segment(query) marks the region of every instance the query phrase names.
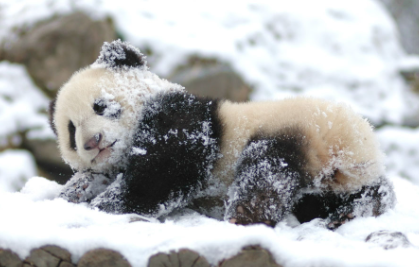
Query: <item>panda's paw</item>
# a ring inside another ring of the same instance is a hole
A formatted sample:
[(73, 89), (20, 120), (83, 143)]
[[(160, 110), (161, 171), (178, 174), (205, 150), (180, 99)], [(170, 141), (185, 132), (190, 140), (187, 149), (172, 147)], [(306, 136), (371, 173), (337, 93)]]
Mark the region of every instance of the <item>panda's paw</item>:
[(342, 225), (346, 223), (355, 218), (355, 215), (351, 212), (347, 213), (341, 213), (332, 215), (328, 220), (326, 224), (326, 227), (331, 230), (335, 230), (336, 229)]
[(241, 225), (262, 224), (264, 224), (268, 226), (274, 227), (276, 223), (274, 221), (270, 220), (263, 219), (259, 216), (258, 212), (252, 212), (250, 208), (243, 205), (239, 205), (236, 207), (236, 211), (233, 215), (229, 220), (229, 222), (234, 224)]
[(82, 173), (78, 172), (65, 184), (59, 195), (59, 197), (74, 203), (89, 202), (95, 197), (106, 189), (110, 182), (109, 178), (101, 174), (86, 172)]

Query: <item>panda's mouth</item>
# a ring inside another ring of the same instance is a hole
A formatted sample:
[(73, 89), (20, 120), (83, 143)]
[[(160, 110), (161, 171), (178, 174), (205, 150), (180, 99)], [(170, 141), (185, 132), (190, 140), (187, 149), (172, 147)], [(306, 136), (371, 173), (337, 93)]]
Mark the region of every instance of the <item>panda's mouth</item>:
[(118, 140), (118, 139), (109, 145), (103, 148), (99, 148), (99, 152), (98, 153), (91, 161), (92, 162), (94, 162), (101, 158), (109, 157), (111, 153), (111, 147), (113, 147)]

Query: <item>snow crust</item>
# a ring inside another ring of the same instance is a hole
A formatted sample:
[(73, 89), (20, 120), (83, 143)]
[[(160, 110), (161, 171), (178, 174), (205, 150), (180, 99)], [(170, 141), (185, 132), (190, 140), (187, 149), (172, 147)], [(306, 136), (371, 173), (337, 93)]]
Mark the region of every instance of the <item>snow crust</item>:
[[(7, 192), (0, 195), (0, 213), (4, 219), (0, 220), (0, 247), (13, 249), (22, 258), (26, 257), (33, 248), (48, 244), (56, 244), (69, 250), (72, 254), (74, 263), (88, 250), (100, 247), (114, 249), (121, 252), (134, 266), (146, 266), (149, 256), (160, 251), (166, 252), (183, 248), (192, 248), (207, 258), (213, 265), (224, 258), (234, 256), (243, 246), (259, 244), (271, 251), (278, 262), (287, 266), (417, 266), (417, 256), (419, 252), (419, 211), (416, 206), (419, 200), (419, 187), (401, 178), (393, 177), (398, 202), (395, 209), (377, 218), (358, 218), (342, 226), (335, 231), (327, 230), (320, 219), (294, 227), (282, 222), (274, 228), (259, 225), (243, 227), (212, 219), (193, 213), (171, 218), (163, 223), (150, 219), (150, 222), (137, 221), (144, 218), (133, 214), (113, 215), (91, 209), (83, 204), (74, 204), (59, 198), (55, 198), (63, 187), (43, 178), (35, 177), (28, 182), (21, 192), (11, 193)], [(380, 230), (399, 231), (405, 234), (413, 246), (386, 250), (377, 244), (363, 242), (370, 233)]]

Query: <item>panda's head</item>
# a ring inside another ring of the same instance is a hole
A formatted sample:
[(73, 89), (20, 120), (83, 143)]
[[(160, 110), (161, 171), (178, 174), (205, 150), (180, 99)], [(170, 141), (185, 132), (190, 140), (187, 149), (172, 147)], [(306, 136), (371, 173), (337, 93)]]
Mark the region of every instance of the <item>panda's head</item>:
[(104, 43), (99, 57), (96, 62), (74, 74), (67, 83), (62, 86), (55, 100), (50, 105), (50, 123), (58, 138), (58, 143), (62, 157), (72, 168), (78, 171), (91, 170), (99, 172), (109, 172), (117, 169), (124, 168), (125, 161), (130, 152), (132, 139), (141, 116), (142, 107), (146, 99), (159, 92), (184, 89), (180, 86), (169, 82), (148, 71), (145, 58), (138, 49), (124, 42), (118, 40), (111, 43)]

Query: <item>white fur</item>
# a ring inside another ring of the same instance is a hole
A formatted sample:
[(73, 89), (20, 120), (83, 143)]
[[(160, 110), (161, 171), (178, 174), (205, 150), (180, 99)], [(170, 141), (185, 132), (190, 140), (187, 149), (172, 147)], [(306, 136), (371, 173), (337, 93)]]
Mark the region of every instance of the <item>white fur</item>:
[[(72, 168), (81, 171), (89, 169), (96, 171), (112, 171), (112, 169), (122, 167), (129, 151), (132, 138), (141, 115), (142, 104), (152, 95), (161, 91), (172, 90), (183, 90), (183, 87), (160, 78), (145, 69), (133, 69), (118, 71), (107, 70), (99, 65), (93, 65), (76, 73), (72, 77), (60, 90), (57, 97), (54, 118), (54, 123), (57, 130), (59, 147), (63, 158)], [(121, 116), (117, 119), (96, 115), (93, 109), (94, 100), (103, 99), (110, 103), (114, 102), (122, 108)], [(99, 133), (103, 136), (99, 148), (86, 151), (83, 147), (86, 142)], [(76, 128), (76, 141), (77, 151), (70, 149), (70, 138), (68, 128), (68, 124), (71, 119)], [(116, 143), (98, 156), (99, 150), (108, 147), (116, 141)]]
[[(238, 103), (224, 102), (220, 108), (220, 113), (224, 126), (224, 132), (221, 150), (223, 157), (216, 166), (214, 173), (227, 184), (231, 184), (233, 180), (235, 164), (241, 152), (249, 139), (257, 133), (262, 133), (274, 136), (281, 128), (297, 126), (303, 132), (308, 144), (308, 164), (307, 169), (313, 178), (314, 185), (323, 189), (331, 189), (336, 191), (357, 189), (378, 179), (384, 172), (382, 157), (377, 140), (369, 123), (346, 106), (341, 104), (337, 105), (323, 100), (299, 97), (287, 99), (281, 101), (263, 102)], [(325, 178), (338, 169), (335, 179), (327, 179)]]

